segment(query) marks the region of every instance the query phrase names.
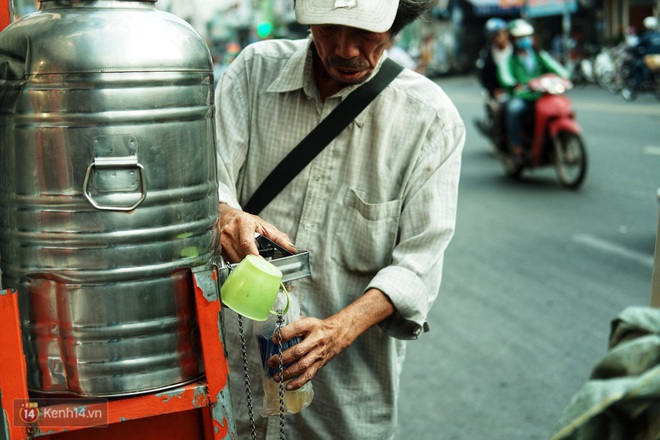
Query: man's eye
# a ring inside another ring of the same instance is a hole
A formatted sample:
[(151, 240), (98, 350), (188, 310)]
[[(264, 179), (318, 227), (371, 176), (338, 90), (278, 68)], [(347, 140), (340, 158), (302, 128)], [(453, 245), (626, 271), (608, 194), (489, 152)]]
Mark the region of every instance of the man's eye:
[(322, 25), (318, 27), (322, 34), (327, 35), (331, 35), (336, 32), (336, 31), (338, 27), (337, 25)]
[(358, 30), (360, 37), (366, 40), (372, 40), (378, 38), (378, 37), (380, 34), (373, 32), (365, 30)]

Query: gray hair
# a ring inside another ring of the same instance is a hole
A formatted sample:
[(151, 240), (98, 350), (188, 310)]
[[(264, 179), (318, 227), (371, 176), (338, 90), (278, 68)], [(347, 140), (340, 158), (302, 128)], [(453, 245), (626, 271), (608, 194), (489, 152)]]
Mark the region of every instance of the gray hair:
[(434, 0), (400, 0), (398, 9), (394, 21), (390, 30), (392, 38), (393, 37), (398, 34), (401, 30), (421, 16), (424, 13), (432, 8), (435, 2)]

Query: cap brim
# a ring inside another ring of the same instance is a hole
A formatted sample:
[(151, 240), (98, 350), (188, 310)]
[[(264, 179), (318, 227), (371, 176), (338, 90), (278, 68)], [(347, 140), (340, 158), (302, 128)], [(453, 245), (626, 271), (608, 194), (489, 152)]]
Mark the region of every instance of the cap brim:
[(327, 24), (347, 26), (379, 33), (386, 32), (392, 27), (398, 7), (399, 0), (297, 0), (295, 4), (295, 12), (298, 23), (305, 25), (323, 25)]

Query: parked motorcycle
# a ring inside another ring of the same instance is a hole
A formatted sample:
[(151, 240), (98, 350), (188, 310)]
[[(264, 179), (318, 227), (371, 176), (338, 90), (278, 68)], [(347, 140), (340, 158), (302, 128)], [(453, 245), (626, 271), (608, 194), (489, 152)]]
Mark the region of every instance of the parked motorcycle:
[(571, 80), (574, 85), (585, 85), (595, 83), (597, 82), (595, 68), (596, 58), (600, 53), (601, 49), (598, 45), (585, 43), (577, 45), (571, 50), (569, 69), (571, 73)]
[(648, 54), (642, 57), (632, 58), (622, 66), (621, 72), (622, 82), (621, 95), (627, 101), (634, 101), (640, 92), (650, 92), (654, 94), (657, 99), (660, 99), (660, 54)]
[(602, 48), (599, 54), (595, 57), (593, 65), (594, 75), (599, 85), (603, 88), (613, 93), (618, 91), (617, 77), (618, 73), (617, 59), (619, 47), (615, 47), (613, 48)]
[(614, 94), (619, 94), (622, 87), (622, 74), (621, 76), (622, 67), (630, 56), (629, 51), (629, 43), (623, 42), (618, 45), (610, 48), (603, 48), (594, 61), (594, 70), (597, 81), (602, 87)]
[(536, 101), (534, 114), (526, 121), (522, 139), (527, 153), (522, 159), (513, 155), (497, 140), (489, 136), (490, 141), (495, 145), (498, 157), (507, 175), (514, 178), (520, 178), (524, 170), (554, 165), (559, 181), (567, 188), (578, 189), (584, 181), (587, 169), (587, 154), (585, 144), (581, 135), (581, 129), (577, 123), (571, 102), (564, 94), (573, 86), (570, 81), (553, 74), (545, 74), (531, 81), (528, 85), (531, 91), (541, 92), (542, 96)]

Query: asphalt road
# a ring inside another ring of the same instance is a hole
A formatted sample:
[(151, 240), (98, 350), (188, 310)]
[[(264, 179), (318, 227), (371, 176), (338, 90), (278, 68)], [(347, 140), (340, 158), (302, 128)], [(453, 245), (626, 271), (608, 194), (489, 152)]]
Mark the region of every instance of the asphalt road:
[(461, 177), (457, 233), (447, 252), (441, 293), (429, 317), (431, 331), (409, 345), (401, 385), (398, 440), (549, 439), (562, 410), (587, 379), (594, 365), (606, 352), (611, 321), (626, 307), (649, 305), (654, 247), (659, 215), (656, 191), (660, 184), (660, 102), (649, 96), (642, 96), (632, 104), (595, 86), (575, 88), (569, 94), (575, 105), (589, 153), (590, 166), (584, 186), (577, 192), (561, 187), (552, 168), (526, 174), (520, 182), (507, 178), (496, 160), (489, 153), (487, 143), (473, 128), (472, 119), (481, 113), (480, 93), (474, 77), (456, 77), (436, 79), (459, 108), (468, 130)]

